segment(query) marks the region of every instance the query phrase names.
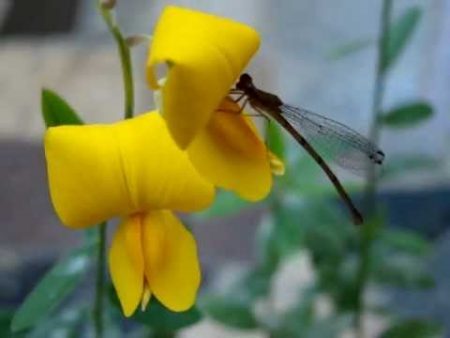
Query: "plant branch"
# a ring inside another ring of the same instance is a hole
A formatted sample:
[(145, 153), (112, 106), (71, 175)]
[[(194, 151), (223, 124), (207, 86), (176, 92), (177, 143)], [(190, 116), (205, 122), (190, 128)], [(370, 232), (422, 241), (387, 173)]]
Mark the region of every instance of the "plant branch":
[(98, 244), (97, 259), (96, 284), (95, 297), (94, 312), (93, 314), (94, 318), (95, 334), (96, 338), (103, 338), (103, 331), (104, 327), (103, 322), (104, 301), (103, 301), (105, 290), (105, 263), (106, 259), (105, 255), (106, 241), (106, 230), (107, 224), (104, 222), (98, 226), (99, 240)]
[[(102, 0), (97, 0), (97, 5), (101, 15), (109, 30), (113, 36), (116, 42), (120, 58), (123, 78), (124, 90), (124, 119), (132, 118), (134, 114), (134, 88), (130, 50), (120, 29), (116, 22), (112, 12), (110, 8), (102, 4)], [(104, 323), (103, 319), (104, 311), (105, 275), (106, 255), (106, 233), (107, 224), (105, 222), (98, 226), (99, 236), (97, 263), (96, 288), (94, 311), (94, 322), (96, 338), (102, 338), (104, 330)]]
[[(369, 280), (371, 261), (371, 248), (375, 235), (377, 223), (374, 219), (377, 211), (376, 200), (376, 194), (378, 181), (374, 167), (368, 169), (366, 188), (364, 200), (365, 211), (368, 217), (369, 221), (361, 230), (360, 239), (360, 249), (359, 262), (356, 279), (356, 288), (355, 292), (356, 296), (355, 321), (356, 338), (365, 338), (365, 330), (363, 320), (365, 309), (364, 296)], [(387, 53), (389, 28), (392, 9), (392, 0), (383, 0), (382, 11), (380, 18), (380, 32), (378, 42), (378, 49), (373, 98), (372, 115), (372, 121), (370, 131), (370, 138), (374, 144), (378, 144), (381, 128), (380, 119), (385, 88), (385, 80), (387, 65)]]
[(98, 4), (99, 10), (109, 30), (113, 36), (116, 42), (120, 58), (121, 63), (124, 87), (124, 93), (125, 99), (124, 108), (124, 112), (125, 119), (133, 117), (134, 111), (134, 89), (132, 67), (130, 50), (122, 33), (117, 23), (111, 10), (102, 5), (101, 1), (98, 0)]

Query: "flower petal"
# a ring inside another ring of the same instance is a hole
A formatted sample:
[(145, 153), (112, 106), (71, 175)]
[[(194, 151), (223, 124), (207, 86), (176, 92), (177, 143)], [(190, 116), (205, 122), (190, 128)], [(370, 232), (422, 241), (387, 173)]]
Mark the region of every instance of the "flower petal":
[(109, 264), (110, 274), (125, 316), (129, 317), (133, 314), (140, 302), (144, 291), (144, 262), (141, 241), (141, 221), (139, 216), (134, 216), (127, 219), (119, 225), (112, 242), (109, 253)]
[(197, 133), (205, 127), (211, 116), (258, 48), (260, 43), (258, 33), (253, 29), (245, 25), (231, 20), (200, 12), (172, 6), (167, 6), (164, 11), (157, 25), (154, 33), (147, 64), (147, 77), (150, 85), (154, 90), (159, 88), (155, 73), (156, 64), (166, 63), (170, 67), (166, 81), (162, 89), (163, 99), (163, 114), (167, 121), (169, 129), (177, 144), (184, 149), (194, 138)]
[(151, 113), (110, 125), (74, 126), (66, 126), (51, 128), (46, 133), (45, 144), (50, 192), (55, 209), (63, 223), (71, 227), (85, 227), (116, 216), (154, 209), (173, 209), (183, 211), (199, 210), (209, 205), (214, 197), (214, 188), (198, 174), (185, 153), (178, 148), (170, 136), (164, 121), (158, 113)]
[(127, 192), (116, 139), (110, 126), (100, 125), (93, 125), (89, 126), (65, 126), (49, 128), (46, 133), (44, 142), (50, 193), (55, 210), (63, 223), (68, 226), (77, 228), (92, 225), (121, 214), (127, 214), (131, 207)]
[(143, 211), (159, 209), (169, 209), (188, 212), (202, 209), (210, 205), (214, 197), (214, 187), (201, 176), (190, 161), (186, 153), (180, 150), (170, 136), (163, 118), (157, 113), (150, 113), (122, 122), (123, 127), (118, 134), (121, 147), (123, 167), (126, 174), (127, 185), (133, 204), (137, 211)]
[(173, 311), (184, 311), (190, 308), (195, 302), (197, 291), (199, 287), (201, 278), (196, 245), (194, 237), (172, 213), (168, 211), (158, 211), (147, 213), (143, 225), (143, 244), (146, 278), (152, 292), (158, 299), (162, 303), (168, 308)]
[(190, 159), (200, 173), (217, 186), (237, 192), (244, 199), (255, 201), (266, 197), (270, 190), (272, 183), (271, 171), (265, 146), (257, 134), (256, 128), (251, 121), (241, 114), (231, 112), (217, 111), (205, 130), (201, 132), (188, 149)]

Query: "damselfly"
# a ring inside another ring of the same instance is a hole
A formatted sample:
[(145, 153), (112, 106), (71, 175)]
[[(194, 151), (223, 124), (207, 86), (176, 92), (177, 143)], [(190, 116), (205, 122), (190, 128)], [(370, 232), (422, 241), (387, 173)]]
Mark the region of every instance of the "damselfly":
[(229, 93), (241, 95), (235, 100), (239, 103), (243, 98), (242, 109), (248, 103), (259, 113), (275, 120), (309, 153), (326, 174), (349, 209), (354, 223), (363, 224), (363, 217), (356, 207), (338, 179), (325, 161), (322, 155), (326, 153), (336, 164), (345, 169), (361, 174), (366, 173), (371, 165), (381, 165), (384, 159), (384, 153), (379, 149), (373, 143), (357, 132), (342, 124), (320, 115), (303, 109), (290, 106), (283, 103), (280, 98), (273, 94), (258, 89), (253, 83), (251, 76), (247, 74), (242, 74), (234, 89)]

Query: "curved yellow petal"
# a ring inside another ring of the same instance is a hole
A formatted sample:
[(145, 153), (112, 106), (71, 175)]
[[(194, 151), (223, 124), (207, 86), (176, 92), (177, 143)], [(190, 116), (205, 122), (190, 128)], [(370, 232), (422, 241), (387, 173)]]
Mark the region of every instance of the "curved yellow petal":
[(164, 63), (170, 66), (165, 83), (162, 89), (162, 110), (170, 131), (176, 142), (182, 149), (186, 148), (198, 132), (205, 127), (211, 116), (258, 48), (260, 42), (258, 33), (252, 28), (240, 23), (224, 18), (192, 10), (171, 6), (167, 6), (163, 12), (155, 29), (147, 63), (147, 77), (150, 85), (154, 90), (159, 88), (155, 72), (156, 65)]
[(126, 214), (132, 209), (128, 196), (120, 159), (116, 138), (110, 126), (100, 125), (90, 126), (65, 126), (50, 128), (46, 132), (44, 142), (50, 193), (55, 210), (63, 223), (68, 226), (78, 228), (96, 224), (117, 215)]
[(173, 209), (183, 211), (199, 210), (209, 205), (214, 197), (214, 187), (199, 175), (189, 160), (188, 156), (178, 148), (170, 136), (164, 121), (158, 113), (150, 113), (111, 125), (69, 126), (50, 128), (45, 135), (45, 148), (51, 197), (57, 213), (65, 225), (72, 227), (85, 227), (119, 215), (126, 215), (151, 209)]
[(265, 146), (257, 134), (256, 129), (252, 122), (241, 114), (230, 112), (218, 111), (214, 115), (207, 127), (198, 136), (188, 148), (189, 157), (199, 172), (214, 184), (225, 189), (236, 191), (242, 198), (252, 201), (260, 200), (268, 195), (272, 185), (271, 169)]
[(153, 294), (157, 297), (159, 301), (172, 311), (184, 311), (190, 308), (195, 302), (196, 296), (200, 283), (201, 276), (196, 244), (194, 237), (172, 213), (167, 211), (148, 212), (144, 219), (143, 226), (143, 244), (145, 267), (145, 273), (148, 284)]
[(188, 212), (202, 209), (210, 205), (214, 197), (214, 187), (197, 172), (186, 153), (180, 150), (170, 136), (164, 120), (157, 112), (142, 115), (131, 120), (121, 122), (117, 129), (117, 136), (120, 142), (122, 155), (122, 163), (126, 176), (127, 184), (134, 208), (138, 211), (143, 211), (159, 209), (169, 209)]
[(139, 216), (132, 216), (120, 224), (113, 238), (109, 253), (109, 266), (111, 278), (121, 304), (124, 315), (128, 317), (133, 314), (140, 302), (144, 291), (144, 263), (143, 252), (141, 244), (141, 220)]

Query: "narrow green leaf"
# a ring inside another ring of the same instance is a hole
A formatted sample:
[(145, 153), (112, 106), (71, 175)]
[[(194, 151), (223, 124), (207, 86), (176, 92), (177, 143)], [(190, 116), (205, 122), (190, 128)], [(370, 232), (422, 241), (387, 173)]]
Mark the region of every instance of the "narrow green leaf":
[(354, 40), (344, 44), (330, 51), (327, 56), (328, 60), (337, 60), (341, 59), (350, 55), (361, 51), (375, 44), (375, 40), (372, 38), (360, 38), (355, 40)]
[(285, 152), (286, 152), (283, 132), (280, 128), (279, 126), (272, 122), (267, 124), (267, 141), (269, 149), (282, 160), (286, 159), (285, 158)]
[(388, 34), (388, 40), (384, 44), (386, 48), (385, 58), (382, 62), (382, 67), (383, 71), (387, 70), (391, 66), (392, 66), (406, 46), (414, 31), (418, 23), (422, 13), (421, 9), (416, 6), (408, 9), (398, 18), (391, 24)]
[(223, 217), (235, 215), (244, 209), (250, 206), (250, 203), (240, 198), (236, 194), (226, 191), (219, 191), (215, 199), (213, 204), (210, 208), (203, 212), (195, 214), (197, 217), (202, 218)]
[(63, 125), (76, 125), (83, 124), (83, 122), (72, 107), (63, 99), (59, 95), (52, 91), (48, 89), (43, 89), (41, 96), (41, 105), (43, 118), (47, 128), (48, 127)]
[(196, 306), (194, 306), (188, 310), (183, 312), (172, 312), (165, 307), (155, 298), (153, 298), (144, 312), (137, 310), (131, 319), (146, 325), (157, 331), (168, 332), (172, 332), (196, 323), (203, 317)]
[(380, 284), (405, 288), (417, 289), (428, 289), (434, 286), (435, 284), (433, 277), (426, 271), (424, 260), (420, 257), (399, 252), (391, 251), (384, 255), (378, 254), (376, 263), (374, 262), (373, 278)]
[(389, 179), (394, 178), (400, 175), (404, 175), (406, 173), (419, 170), (423, 171), (428, 170), (432, 171), (441, 169), (443, 165), (441, 160), (426, 154), (416, 154), (414, 155), (406, 155), (402, 156), (400, 155), (388, 160), (386, 164), (381, 173), (382, 178)]
[(409, 127), (414, 126), (430, 118), (433, 114), (433, 109), (431, 105), (425, 102), (416, 102), (408, 104), (395, 108), (381, 116), (381, 122), (386, 126), (393, 128), (398, 128)]
[(10, 309), (5, 309), (1, 308), (0, 311), (0, 337), (4, 337), (6, 338), (10, 337), (12, 338), (13, 336), (10, 331), (11, 321), (13, 317), (14, 313), (14, 311)]
[(243, 329), (253, 329), (259, 327), (251, 308), (251, 304), (231, 297), (209, 297), (203, 301), (201, 306), (202, 310), (212, 318), (223, 324), (233, 327)]
[(436, 338), (441, 337), (443, 332), (441, 327), (435, 323), (428, 321), (420, 319), (411, 319), (413, 320), (408, 320), (396, 324), (391, 327), (381, 335), (381, 338)]
[[(150, 327), (155, 331), (168, 332), (173, 332), (196, 323), (202, 318), (202, 314), (195, 305), (186, 311), (180, 312), (174, 312), (169, 310), (154, 297), (152, 297), (145, 311), (138, 309), (136, 311), (129, 319), (140, 323)], [(109, 292), (109, 296), (111, 303), (117, 310), (121, 312), (120, 303), (114, 288), (111, 283), (108, 288)]]
[(399, 250), (399, 251), (418, 256), (423, 256), (429, 253), (430, 249), (431, 243), (417, 233), (410, 231), (399, 230), (393, 229), (387, 229), (382, 232), (380, 238), (384, 246), (391, 250)]
[(48, 272), (27, 297), (15, 314), (11, 326), (12, 331), (16, 332), (31, 327), (44, 318), (61, 303), (70, 292), (73, 291), (86, 272), (90, 264), (90, 257), (94, 247), (85, 247), (75, 250), (66, 257), (57, 262), (53, 268)]
[(87, 320), (88, 322), (90, 312), (85, 307), (74, 309), (67, 309), (47, 318), (29, 332), (27, 332), (26, 338), (39, 338), (58, 337), (73, 338), (83, 336), (80, 331), (82, 331), (83, 325)]

